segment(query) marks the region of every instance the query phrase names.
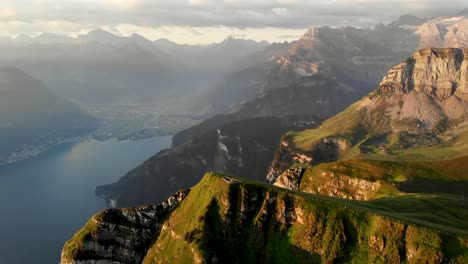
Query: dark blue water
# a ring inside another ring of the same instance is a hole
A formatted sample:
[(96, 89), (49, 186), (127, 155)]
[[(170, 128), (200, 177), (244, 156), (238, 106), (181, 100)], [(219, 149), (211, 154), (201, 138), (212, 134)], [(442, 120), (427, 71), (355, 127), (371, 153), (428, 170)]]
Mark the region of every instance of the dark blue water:
[(59, 263), (62, 246), (93, 214), (105, 208), (104, 202), (93, 195), (95, 186), (113, 182), (130, 170), (138, 165), (153, 154), (170, 145), (171, 137), (160, 137), (153, 139), (134, 141), (107, 141), (101, 142), (92, 140), (72, 145), (58, 147), (42, 156), (18, 165), (0, 168), (0, 264), (31, 263)]

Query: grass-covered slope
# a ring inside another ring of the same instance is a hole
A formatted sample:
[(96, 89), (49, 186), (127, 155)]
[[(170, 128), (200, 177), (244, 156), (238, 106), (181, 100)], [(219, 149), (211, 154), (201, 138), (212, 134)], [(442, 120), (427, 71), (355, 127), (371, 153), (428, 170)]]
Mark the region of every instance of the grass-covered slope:
[(324, 263), (338, 262), (363, 263), (437, 263), (443, 260), (454, 263), (462, 263), (468, 261), (468, 225), (460, 219), (468, 219), (468, 203), (455, 197), (438, 195), (426, 196), (411, 195), (375, 200), (371, 202), (361, 202), (301, 193), (270, 186), (265, 184), (208, 173), (187, 197), (162, 226), (160, 235), (150, 248), (143, 263), (199, 263), (203, 262), (234, 263)]

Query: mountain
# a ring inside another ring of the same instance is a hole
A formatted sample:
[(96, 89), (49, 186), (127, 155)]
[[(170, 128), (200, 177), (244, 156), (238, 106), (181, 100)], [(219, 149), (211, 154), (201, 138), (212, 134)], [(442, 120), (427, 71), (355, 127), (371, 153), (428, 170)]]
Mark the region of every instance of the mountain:
[[(255, 98), (237, 105), (228, 100), (224, 101), (231, 106), (225, 108), (230, 110), (230, 114), (212, 119), (202, 123), (193, 129), (188, 129), (175, 136), (175, 142), (190, 139), (189, 135), (195, 130), (207, 132), (222, 124), (226, 124), (234, 120), (241, 120), (260, 117), (273, 117), (284, 118), (293, 116), (297, 118), (315, 116), (315, 122), (329, 118), (343, 110), (376, 87), (381, 79), (390, 68), (412, 54), (417, 48), (420, 42), (419, 36), (414, 33), (414, 29), (390, 24), (377, 26), (373, 29), (359, 29), (350, 27), (336, 28), (324, 27), (308, 29), (300, 39), (289, 45), (286, 54), (275, 58), (270, 64), (264, 64), (270, 67), (263, 79), (256, 77), (249, 79), (255, 81), (257, 89)], [(123, 180), (118, 183), (119, 188), (112, 188), (110, 196), (108, 188), (100, 189), (99, 193), (105, 197), (113, 199), (120, 197), (119, 193), (124, 192), (136, 202), (141, 196), (137, 188), (132, 188), (128, 182)], [(210, 102), (211, 98), (208, 94), (199, 109), (223, 109), (223, 105)], [(149, 175), (137, 174), (139, 185), (143, 184), (145, 178), (149, 181), (155, 182), (154, 178), (161, 177), (159, 173), (152, 174), (149, 171)], [(223, 87), (233, 88), (227, 90), (219, 89), (227, 94), (226, 98), (237, 98), (229, 93), (232, 90), (239, 90), (243, 87), (230, 84)], [(335, 122), (333, 126), (340, 127), (350, 121), (346, 119)], [(324, 157), (319, 160), (324, 162), (337, 160), (333, 157)], [(184, 157), (189, 161), (197, 156), (197, 152), (191, 152), (190, 156)], [(279, 169), (271, 179), (275, 179), (285, 170)], [(199, 153), (209, 152), (207, 149), (198, 149)], [(199, 110), (194, 112), (204, 113), (210, 110)], [(247, 90), (248, 94), (253, 94), (253, 90)], [(215, 140), (207, 145), (217, 144)], [(273, 144), (281, 140), (273, 139)], [(199, 174), (194, 174), (193, 179), (197, 178)], [(299, 130), (299, 126), (290, 130)], [(167, 180), (160, 179), (163, 183)], [(135, 205), (139, 203), (126, 204)], [(259, 86), (258, 81), (262, 80)], [(230, 173), (234, 171), (224, 171)], [(150, 201), (146, 199), (140, 201)]]
[(110, 209), (96, 215), (64, 245), (60, 263), (90, 263), (96, 261), (126, 263), (325, 263), (442, 263), (465, 263), (468, 259), (467, 223), (460, 219), (466, 219), (468, 205), (466, 200), (460, 200), (452, 196), (440, 195), (419, 196), (410, 194), (399, 197), (390, 197), (374, 201), (362, 202), (306, 194), (270, 186), (266, 184), (208, 172), (199, 183), (189, 191), (181, 191), (160, 204), (127, 209)]
[(425, 23), (429, 19), (423, 18), (421, 18), (414, 15), (408, 14), (398, 17), (400, 18), (396, 21), (392, 22), (391, 26), (404, 27), (409, 27), (420, 26), (420, 25)]
[[(268, 63), (273, 58), (260, 55), (249, 58), (250, 54), (263, 52), (269, 45), (264, 42), (229, 38), (222, 42), (208, 45), (181, 45), (165, 41), (151, 41), (136, 33), (126, 38), (98, 28), (75, 38), (47, 33), (34, 37), (25, 36), (14, 39), (5, 38), (0, 41), (0, 54), (3, 65), (16, 67), (43, 81), (52, 92), (79, 105), (99, 118), (102, 125), (94, 136), (99, 139), (105, 139), (111, 137), (119, 139), (132, 139), (172, 134), (196, 124), (202, 120), (223, 112), (240, 101), (250, 100), (256, 93), (256, 88), (252, 88), (255, 82), (261, 82)], [(205, 98), (209, 97), (219, 104), (210, 107)], [(245, 59), (245, 64), (239, 63)]]
[(156, 46), (165, 52), (194, 67), (208, 71), (225, 74), (229, 73), (230, 67), (242, 58), (255, 53), (260, 52), (270, 45), (269, 43), (264, 41), (260, 42), (246, 39), (240, 39), (232, 37), (229, 37), (219, 43), (215, 43), (207, 45), (196, 45), (178, 44), (165, 39), (161, 39), (154, 41), (155, 46)]
[(7, 164), (28, 159), (37, 155), (51, 147), (57, 144), (71, 141), (94, 130), (97, 124), (95, 119), (84, 112), (72, 103), (61, 98), (55, 95), (48, 90), (42, 82), (15, 68), (0, 68), (0, 144), (2, 148), (0, 152), (0, 165)]
[(34, 38), (34, 42), (42, 44), (67, 44), (74, 43), (75, 41), (72, 37), (60, 35), (49, 33), (43, 33), (38, 36)]
[(334, 78), (338, 81), (354, 88), (360, 97), (368, 93), (378, 83), (378, 79), (393, 65), (400, 61), (415, 51), (417, 46), (417, 37), (412, 31), (403, 28), (382, 25), (373, 29), (361, 29), (350, 27), (335, 28), (325, 27), (310, 27), (303, 36), (293, 44), (288, 53), (279, 59), (266, 77), (260, 92), (262, 94), (270, 90), (285, 88), (294, 82), (306, 77), (318, 75)]
[(268, 46), (263, 49), (238, 58), (229, 68), (226, 74), (217, 82), (208, 89), (197, 95), (192, 97), (194, 105), (193, 110), (196, 112), (207, 112), (210, 114), (217, 113), (234, 112), (240, 108), (245, 103), (255, 98), (267, 72), (274, 65), (275, 60), (287, 52), (291, 45), (288, 41), (281, 43), (274, 43)]
[(130, 171), (118, 181), (112, 184), (96, 187), (96, 193), (107, 201), (111, 206), (126, 207), (144, 204), (160, 202), (173, 193), (180, 189), (191, 187), (198, 182), (206, 171), (220, 171), (245, 177), (252, 177), (258, 180), (263, 180), (275, 152), (278, 141), (282, 134), (288, 131), (306, 128), (319, 122), (313, 116), (300, 118), (296, 117), (263, 117), (240, 120), (235, 116), (220, 116), (175, 135), (173, 142), (173, 147), (158, 153), (144, 162), (136, 168)]
[(441, 49), (422, 49), (401, 63), (393, 67), (384, 78), (377, 89), (339, 114), (324, 122), (319, 128), (289, 133), (284, 136), (268, 174), (268, 180), (280, 186), (326, 195), (365, 200), (381, 195), (380, 188), (384, 192), (399, 192), (393, 187), (409, 188), (415, 192), (450, 192), (460, 195), (467, 195), (468, 178), (462, 172), (467, 159), (467, 132), (468, 110), (467, 86), (468, 50), (451, 48)]

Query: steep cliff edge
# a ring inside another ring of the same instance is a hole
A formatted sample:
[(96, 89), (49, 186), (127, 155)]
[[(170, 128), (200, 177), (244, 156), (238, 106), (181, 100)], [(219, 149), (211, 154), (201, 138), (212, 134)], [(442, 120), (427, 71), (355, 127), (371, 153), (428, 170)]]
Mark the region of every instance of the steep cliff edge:
[(61, 264), (96, 263), (140, 263), (143, 259), (154, 238), (158, 236), (161, 230), (161, 225), (167, 217), (179, 204), (188, 194), (190, 190), (184, 190), (176, 193), (160, 204), (156, 205), (149, 205), (126, 209), (109, 209), (93, 216), (84, 227), (65, 243), (61, 257)]
[[(143, 263), (266, 263), (345, 262), (371, 263), (375, 262), (398, 263), (442, 263), (462, 263), (468, 261), (467, 225), (459, 219), (465, 219), (468, 214), (468, 203), (451, 196), (422, 196), (408, 195), (382, 199), (370, 202), (361, 202), (313, 195), (287, 190), (265, 184), (209, 173), (190, 192), (159, 226), (161, 232), (154, 232), (148, 250), (139, 251), (144, 253)], [(121, 258), (115, 260), (113, 255), (105, 255), (105, 248), (95, 247), (86, 256), (107, 256), (100, 258), (77, 258), (78, 254), (69, 254), (69, 247), (65, 246), (61, 263), (134, 263)], [(71, 240), (80, 245), (91, 237), (97, 240), (114, 237), (118, 229), (105, 233), (92, 231), (92, 220)], [(109, 244), (111, 248), (126, 252), (120, 243)], [(134, 231), (133, 226), (120, 222), (120, 226)], [(118, 224), (117, 220), (108, 222), (109, 227)], [(427, 210), (432, 210), (433, 214), (427, 216)], [(136, 213), (142, 210), (137, 208)]]

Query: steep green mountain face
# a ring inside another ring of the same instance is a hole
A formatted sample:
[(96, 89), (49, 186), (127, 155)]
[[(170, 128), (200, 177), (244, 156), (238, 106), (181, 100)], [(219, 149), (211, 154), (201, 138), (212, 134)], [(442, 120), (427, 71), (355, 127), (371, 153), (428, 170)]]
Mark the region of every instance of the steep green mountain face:
[(407, 195), (397, 200), (391, 197), (366, 202), (312, 195), (280, 188), (265, 184), (212, 173), (207, 173), (201, 181), (189, 191), (179, 192), (160, 205), (140, 207), (132, 209), (110, 209), (96, 215), (66, 243), (63, 249), (61, 263), (300, 263), (466, 263), (468, 258), (467, 222), (462, 220), (468, 218), (468, 205), (466, 200), (461, 203), (451, 195)]
[(304, 117), (300, 118), (294, 117), (281, 118), (271, 117), (262, 117), (243, 120), (237, 120), (235, 116), (222, 116), (188, 130), (174, 137), (174, 146), (155, 155), (136, 168), (129, 172), (122, 178), (114, 184), (97, 187), (96, 193), (107, 200), (112, 205), (120, 207), (132, 206), (150, 203), (158, 203), (179, 189), (191, 187), (198, 182), (206, 171), (214, 170), (259, 180), (263, 180), (282, 134), (295, 129), (302, 129), (318, 124), (316, 117)]
[(47, 90), (43, 83), (31, 77), (25, 73), (15, 68), (0, 68), (0, 144), (2, 147), (0, 151), (0, 165), (28, 159), (35, 156), (54, 145), (60, 143), (66, 142), (76, 137), (92, 131), (96, 126), (96, 120), (82, 111), (72, 103), (56, 96)]
[(366, 200), (402, 190), (410, 190), (420, 192), (448, 192), (465, 195), (468, 178), (465, 172), (468, 134), (467, 128), (468, 110), (467, 83), (468, 49), (423, 49), (390, 70), (376, 90), (341, 113), (323, 123), (319, 128), (289, 133), (285, 135), (268, 174), (268, 179), (280, 186), (326, 195)]

